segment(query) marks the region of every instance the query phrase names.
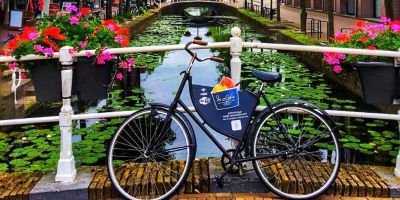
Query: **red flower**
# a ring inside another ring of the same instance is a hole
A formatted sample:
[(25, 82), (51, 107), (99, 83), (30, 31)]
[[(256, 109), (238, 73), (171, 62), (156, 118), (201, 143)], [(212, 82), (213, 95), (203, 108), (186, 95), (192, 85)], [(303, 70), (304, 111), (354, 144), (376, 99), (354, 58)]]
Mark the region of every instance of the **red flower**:
[(129, 35), (129, 29), (125, 28), (122, 28), (118, 29), (118, 30), (117, 34), (120, 35)]
[(45, 44), (49, 45), (49, 47), (50, 47), (55, 51), (59, 51), (59, 47), (51, 40), (47, 38), (44, 38), (43, 41)]
[(15, 49), (18, 45), (19, 44), (19, 40), (18, 37), (15, 37), (15, 38), (11, 40), (7, 43), (7, 47), (11, 49)]
[(121, 44), (121, 47), (128, 47), (129, 45), (129, 37), (125, 35), (123, 37), (123, 41), (119, 44)]
[(81, 9), (80, 12), (82, 15), (85, 15), (90, 13), (90, 9), (86, 7), (85, 7)]
[(336, 34), (335, 37), (335, 41), (342, 42), (349, 42), (351, 41), (351, 37), (350, 39), (349, 34), (345, 33), (340, 33), (340, 32)]
[(65, 35), (60, 33), (62, 31), (57, 27), (50, 27), (44, 30), (44, 36), (48, 36), (58, 40), (65, 40), (66, 38), (66, 36)]
[(356, 23), (355, 23), (357, 27), (364, 27), (366, 25), (366, 21), (360, 20), (356, 20)]
[(374, 46), (368, 46), (368, 49), (371, 50), (375, 50), (378, 49)]
[(359, 41), (365, 43), (369, 42), (368, 41), (368, 38), (364, 36), (363, 36), (359, 38)]

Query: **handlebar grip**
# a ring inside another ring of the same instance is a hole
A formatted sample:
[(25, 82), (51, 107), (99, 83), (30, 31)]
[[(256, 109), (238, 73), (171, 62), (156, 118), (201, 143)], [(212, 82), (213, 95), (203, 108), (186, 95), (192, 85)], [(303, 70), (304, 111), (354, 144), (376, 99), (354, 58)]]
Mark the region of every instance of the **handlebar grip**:
[(203, 40), (193, 40), (194, 41), (191, 43), (195, 44), (205, 46), (209, 43), (208, 42)]
[(221, 58), (216, 56), (212, 56), (210, 59), (210, 60), (221, 63), (224, 63), (224, 59)]

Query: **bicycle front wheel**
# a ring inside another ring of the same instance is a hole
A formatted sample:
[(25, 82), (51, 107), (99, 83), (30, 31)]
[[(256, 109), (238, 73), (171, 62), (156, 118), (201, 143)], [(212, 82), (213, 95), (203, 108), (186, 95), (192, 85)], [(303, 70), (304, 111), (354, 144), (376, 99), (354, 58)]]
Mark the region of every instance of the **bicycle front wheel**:
[(333, 129), (328, 121), (320, 114), (313, 109), (304, 106), (296, 105), (287, 105), (274, 108), (274, 112), (269, 112), (262, 117), (256, 129), (252, 143), (252, 156), (259, 157), (275, 154), (280, 156), (266, 158), (253, 161), (253, 164), (259, 177), (274, 193), (284, 198), (293, 199), (309, 199), (314, 198), (326, 191), (334, 181), (339, 171), (340, 159), (339, 144)]
[(129, 199), (168, 199), (181, 187), (186, 179), (191, 169), (194, 155), (194, 147), (188, 127), (179, 116), (172, 114), (167, 121), (167, 116), (168, 110), (156, 108), (146, 108), (135, 113), (130, 117), (119, 127), (112, 140), (109, 148), (108, 159), (108, 167), (109, 175), (116, 189), (124, 196)]

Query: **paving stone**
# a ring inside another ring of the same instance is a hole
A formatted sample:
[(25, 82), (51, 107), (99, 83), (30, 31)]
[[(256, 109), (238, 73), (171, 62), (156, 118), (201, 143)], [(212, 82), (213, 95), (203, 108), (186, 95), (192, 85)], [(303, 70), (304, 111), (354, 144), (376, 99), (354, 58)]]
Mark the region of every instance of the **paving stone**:
[(93, 177), (94, 173), (91, 169), (81, 169), (77, 171), (77, 176), (74, 182), (68, 183), (55, 182), (55, 173), (50, 173), (43, 176), (40, 180), (34, 187), (29, 194), (29, 200), (52, 200), (56, 199), (69, 200), (85, 200), (89, 199), (88, 189)]

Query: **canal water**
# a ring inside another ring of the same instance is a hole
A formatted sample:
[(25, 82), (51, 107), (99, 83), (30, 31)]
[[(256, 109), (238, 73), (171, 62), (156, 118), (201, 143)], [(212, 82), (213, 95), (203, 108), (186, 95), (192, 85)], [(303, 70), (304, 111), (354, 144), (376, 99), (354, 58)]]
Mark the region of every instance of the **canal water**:
[[(350, 94), (336, 84), (327, 79), (322, 73), (312, 71), (304, 64), (299, 61), (295, 56), (267, 50), (263, 52), (255, 49), (245, 49), (242, 55), (242, 89), (256, 88), (259, 84), (250, 74), (252, 70), (256, 69), (268, 71), (276, 71), (283, 74), (283, 81), (274, 87), (267, 88), (269, 99), (273, 102), (286, 98), (300, 98), (308, 100), (326, 109), (370, 111), (379, 112), (368, 105), (364, 104), (361, 99)], [(396, 128), (397, 124), (389, 121), (340, 118), (334, 118), (338, 125), (342, 144), (346, 147), (343, 152), (345, 162), (361, 162), (387, 164), (391, 164), (399, 149), (399, 134)], [(207, 19), (202, 19), (200, 24), (198, 17), (194, 19), (180, 16), (162, 16), (157, 20), (141, 34), (134, 36), (139, 38), (153, 35), (152, 30), (157, 29), (156, 33), (161, 29), (169, 30), (173, 27), (180, 30), (181, 37), (179, 43), (184, 44), (196, 38), (200, 38), (209, 42), (216, 42), (229, 41), (231, 28), (238, 25), (242, 31), (242, 37), (245, 41), (260, 42), (274, 42), (277, 34), (271, 33), (266, 34), (257, 31), (239, 18), (231, 16), (211, 17)], [(170, 104), (175, 95), (181, 79), (180, 72), (184, 70), (191, 57), (184, 51), (174, 51), (165, 53), (158, 66), (152, 70), (142, 74), (141, 86), (144, 90), (144, 96), (151, 101)], [(192, 71), (193, 82), (197, 84), (213, 86), (218, 83), (222, 76), (229, 76), (229, 63), (230, 57), (228, 49), (213, 50), (207, 49), (195, 50), (201, 58), (213, 55), (217, 55), (224, 58), (227, 64), (220, 64), (209, 61), (194, 64)], [(197, 157), (219, 156), (221, 153), (199, 128), (194, 124), (198, 144)], [(183, 101), (191, 107), (192, 104), (186, 87), (182, 97)], [(230, 141), (225, 137), (214, 133), (226, 148), (230, 146)], [(377, 158), (370, 158), (373, 154)], [(153, 42), (158, 45), (158, 40)]]
[[(269, 50), (245, 49), (241, 56), (242, 64), (241, 89), (257, 88), (259, 84), (255, 78), (250, 74), (253, 69), (280, 72), (283, 76), (283, 81), (273, 86), (265, 89), (271, 102), (275, 102), (287, 98), (303, 98), (325, 109), (369, 111), (377, 112), (372, 106), (364, 104), (360, 98), (354, 96), (328, 79), (321, 73), (312, 70), (293, 55)], [(184, 51), (173, 51), (147, 54), (135, 54), (136, 66), (141, 69), (140, 80), (141, 88), (135, 88), (125, 91), (117, 87), (109, 93), (109, 98), (95, 102), (74, 102), (75, 113), (86, 113), (127, 110), (136, 110), (142, 108), (149, 102), (171, 103), (175, 95), (182, 77), (179, 73), (184, 70), (190, 59), (189, 55)], [(183, 44), (196, 38), (201, 38), (210, 42), (221, 42), (229, 41), (231, 29), (235, 26), (241, 27), (243, 40), (255, 42), (275, 42), (277, 33), (261, 33), (238, 18), (233, 16), (216, 16), (205, 18), (197, 17), (161, 16), (140, 33), (132, 37), (133, 46), (141, 46), (175, 44)], [(380, 165), (393, 165), (400, 148), (399, 134), (396, 123), (392, 121), (340, 118), (335, 118), (342, 147), (343, 162)], [(59, 155), (60, 133), (57, 123), (43, 126), (26, 126), (12, 130), (6, 134), (0, 134), (0, 171), (48, 171), (55, 170)], [(103, 120), (79, 121), (75, 123), (73, 151), (78, 164), (87, 165), (104, 165), (107, 154), (106, 145), (123, 119)], [(208, 61), (200, 63), (195, 63), (192, 70), (193, 82), (202, 85), (213, 86), (219, 82), (221, 77), (230, 75), (229, 62), (230, 58), (229, 49), (205, 49), (196, 51), (200, 58), (215, 55), (224, 58), (226, 65)], [(197, 157), (221, 156), (221, 154), (216, 147), (196, 125), (192, 123), (195, 131), (198, 145)], [(43, 116), (56, 115), (59, 111), (61, 104), (57, 103), (48, 106), (38, 112), (35, 116)], [(229, 148), (232, 143), (224, 136), (212, 132), (218, 139), (224, 147)], [(181, 97), (188, 106), (192, 104), (186, 87)]]

